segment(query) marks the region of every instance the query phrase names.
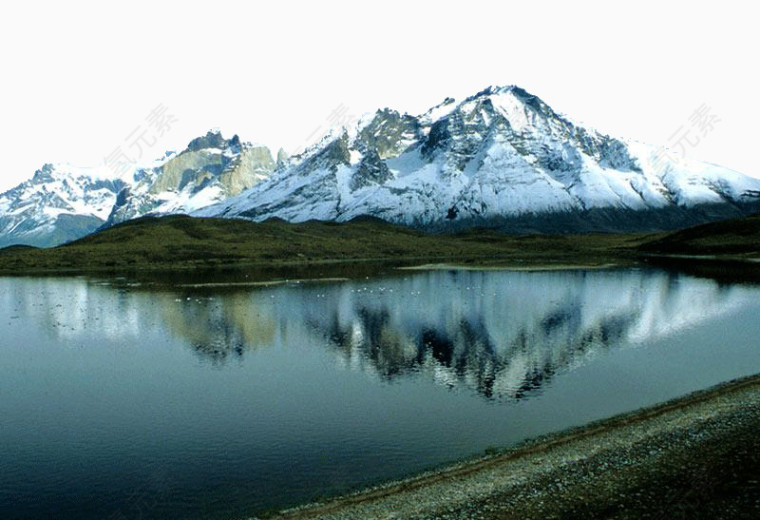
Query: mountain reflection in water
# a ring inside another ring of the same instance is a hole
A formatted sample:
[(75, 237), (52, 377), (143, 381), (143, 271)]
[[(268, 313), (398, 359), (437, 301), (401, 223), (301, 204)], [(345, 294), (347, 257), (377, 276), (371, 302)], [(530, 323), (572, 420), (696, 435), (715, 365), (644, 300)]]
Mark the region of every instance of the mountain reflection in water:
[(504, 272), (490, 271), (431, 271), (380, 279), (326, 283), (314, 282), (230, 290), (187, 288), (158, 292), (117, 289), (93, 282), (49, 279), (36, 281), (38, 290), (19, 295), (7, 294), (57, 338), (72, 340), (89, 330), (138, 343), (141, 335), (150, 328), (163, 327), (213, 365), (223, 365), (232, 359), (243, 360), (250, 349), (287, 348), (292, 345), (318, 345), (331, 351), (338, 365), (385, 380), (413, 375), (425, 377), (447, 387), (472, 390), (489, 399), (517, 399), (539, 390), (560, 372), (569, 370), (605, 349), (625, 347), (675, 332), (745, 304), (752, 295), (740, 286), (722, 286), (714, 282), (660, 271), (604, 271)]

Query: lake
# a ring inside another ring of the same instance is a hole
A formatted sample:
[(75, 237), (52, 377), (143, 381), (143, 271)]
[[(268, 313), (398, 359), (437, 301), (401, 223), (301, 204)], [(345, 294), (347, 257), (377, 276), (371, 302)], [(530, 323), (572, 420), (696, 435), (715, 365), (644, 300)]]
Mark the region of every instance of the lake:
[(447, 270), (406, 272), (347, 280), (293, 281), (276, 285), (179, 283), (154, 285), (84, 278), (0, 278), (0, 518), (112, 519), (155, 518), (239, 518), (407, 475), (528, 439), (663, 401), (731, 379), (760, 372), (760, 288), (652, 269), (529, 272)]

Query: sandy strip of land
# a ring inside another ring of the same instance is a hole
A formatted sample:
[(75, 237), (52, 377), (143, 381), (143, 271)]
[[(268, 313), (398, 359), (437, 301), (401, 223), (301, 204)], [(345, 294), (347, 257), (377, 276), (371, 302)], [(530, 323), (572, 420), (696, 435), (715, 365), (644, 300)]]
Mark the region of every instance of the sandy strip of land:
[(213, 288), (236, 287), (247, 287), (272, 286), (290, 284), (328, 283), (332, 283), (349, 281), (349, 278), (339, 277), (330, 277), (328, 278), (296, 279), (261, 281), (239, 282), (220, 282), (196, 283), (176, 284), (175, 287), (184, 288)]
[(441, 270), (487, 271), (554, 271), (577, 270), (607, 269), (619, 266), (613, 263), (597, 264), (549, 264), (513, 265), (509, 264), (499, 265), (467, 265), (452, 263), (429, 263), (421, 265), (398, 267), (398, 270), (418, 271)]
[(760, 375), (729, 383), (651, 408), (529, 443), (519, 448), (325, 502), (280, 512), (274, 518), (287, 519), (575, 519), (612, 518), (616, 519), (723, 518), (760, 518)]

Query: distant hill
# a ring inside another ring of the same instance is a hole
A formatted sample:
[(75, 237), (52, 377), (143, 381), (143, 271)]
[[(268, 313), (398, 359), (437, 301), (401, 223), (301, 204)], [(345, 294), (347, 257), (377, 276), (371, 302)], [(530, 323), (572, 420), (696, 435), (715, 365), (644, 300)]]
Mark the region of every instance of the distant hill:
[(723, 256), (728, 255), (760, 258), (760, 214), (747, 217), (706, 224), (667, 234), (660, 238), (642, 244), (638, 249), (642, 252), (674, 255)]
[(28, 252), (33, 251), (39, 249), (35, 246), (23, 245), (12, 245), (6, 247), (0, 248), (0, 254), (10, 254)]

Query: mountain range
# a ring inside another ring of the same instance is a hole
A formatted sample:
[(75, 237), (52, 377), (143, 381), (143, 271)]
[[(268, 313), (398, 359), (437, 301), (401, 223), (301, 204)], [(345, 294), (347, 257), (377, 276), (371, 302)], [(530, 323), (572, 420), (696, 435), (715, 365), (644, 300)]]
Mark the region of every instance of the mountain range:
[[(122, 176), (106, 167), (85, 169), (63, 164), (45, 164), (31, 179), (0, 195), (0, 247), (15, 244), (22, 244), (46, 247), (80, 238), (99, 229), (149, 214), (184, 214), (239, 194), (268, 176), (278, 165), (267, 147), (241, 142), (237, 134), (227, 141), (217, 129), (191, 141), (183, 152), (170, 152), (148, 165), (134, 166)], [(281, 152), (278, 159), (283, 162), (287, 157)]]
[(196, 215), (250, 218), (259, 221), (277, 217), (294, 223), (313, 219), (347, 221), (363, 215), (434, 231), (484, 227), (519, 233), (556, 233), (602, 231), (653, 231), (689, 226), (757, 211), (760, 181), (722, 167), (672, 156), (655, 147), (610, 137), (579, 126), (518, 86), (489, 88), (459, 103), (450, 98), (417, 117), (387, 109), (380, 110), (351, 129), (339, 129), (291, 161), (289, 167), (242, 194), (198, 211)]
[(675, 229), (760, 212), (760, 181), (729, 169), (672, 155), (654, 146), (611, 137), (579, 125), (554, 110), (537, 97), (516, 86), (488, 88), (458, 103), (450, 97), (417, 117), (386, 108), (364, 117), (352, 127), (335, 128), (301, 154), (289, 158), (281, 149), (275, 158), (267, 147), (225, 138), (216, 130), (191, 141), (183, 152), (169, 152), (151, 164), (136, 167), (121, 177), (101, 169), (80, 169), (57, 164), (43, 166), (31, 179), (0, 195), (0, 246), (22, 243), (47, 247), (77, 238), (100, 228), (141, 216), (184, 213), (196, 216), (239, 218), (261, 221), (275, 218), (297, 223), (312, 220), (345, 222), (364, 215), (433, 232), (485, 227), (513, 233), (616, 232)]

